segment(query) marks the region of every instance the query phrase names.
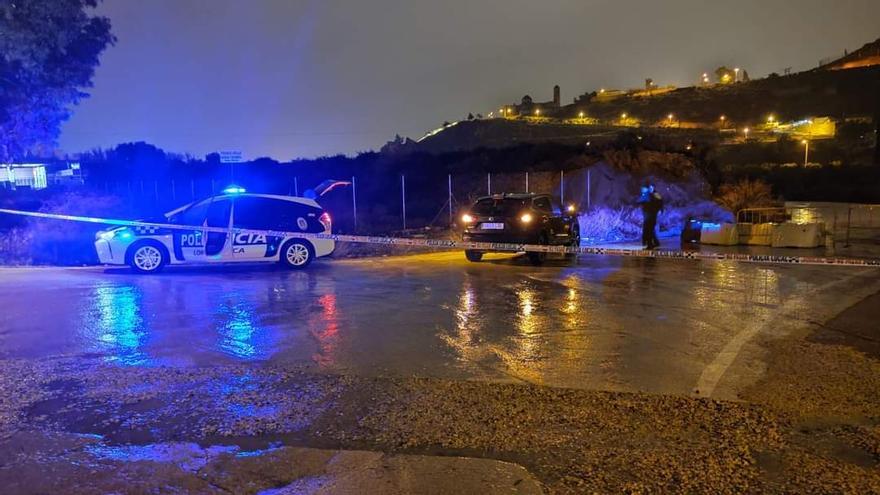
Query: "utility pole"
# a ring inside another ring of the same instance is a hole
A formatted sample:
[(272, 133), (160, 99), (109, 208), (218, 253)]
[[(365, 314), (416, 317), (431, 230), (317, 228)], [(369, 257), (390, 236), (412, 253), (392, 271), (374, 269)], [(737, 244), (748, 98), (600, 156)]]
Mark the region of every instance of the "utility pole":
[(808, 163), (809, 149), (809, 143), (810, 143), (808, 139), (805, 139), (801, 142), (803, 143), (805, 148), (804, 161), (804, 167), (806, 168)]
[(453, 223), (453, 200), (452, 185), (452, 181), (451, 174), (448, 174), (448, 195), (449, 223), (450, 227)]
[(564, 170), (560, 170), (560, 205), (562, 205), (563, 204), (565, 200), (564, 195)]
[(876, 167), (880, 167), (880, 70), (877, 71), (874, 95), (875, 101), (874, 123), (875, 125), (875, 142), (874, 165)]
[(403, 230), (406, 231), (406, 194), (405, 175), (401, 174), (401, 191), (402, 213), (402, 218)]
[(353, 219), (353, 223), (354, 231), (356, 232), (358, 231), (357, 218), (356, 184), (356, 180), (353, 175), (351, 180), (352, 186), (352, 201)]

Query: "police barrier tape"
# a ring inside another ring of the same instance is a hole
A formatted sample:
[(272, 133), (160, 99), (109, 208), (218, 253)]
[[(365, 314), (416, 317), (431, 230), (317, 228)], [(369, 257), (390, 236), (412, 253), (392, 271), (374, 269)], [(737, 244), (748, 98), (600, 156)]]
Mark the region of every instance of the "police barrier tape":
[(57, 214), (5, 209), (0, 209), (0, 213), (40, 218), (119, 226), (222, 233), (231, 235), (250, 234), (280, 237), (294, 237), (308, 239), (321, 239), (342, 242), (475, 250), (515, 252), (537, 252), (567, 254), (599, 255), (625, 257), (705, 260), (784, 264), (856, 266), (880, 267), (880, 259), (868, 259), (825, 257), (766, 255), (669, 250), (642, 250), (581, 246), (561, 246), (461, 241), (449, 239), (425, 239), (339, 234), (307, 233), (302, 232), (220, 227), (196, 226)]

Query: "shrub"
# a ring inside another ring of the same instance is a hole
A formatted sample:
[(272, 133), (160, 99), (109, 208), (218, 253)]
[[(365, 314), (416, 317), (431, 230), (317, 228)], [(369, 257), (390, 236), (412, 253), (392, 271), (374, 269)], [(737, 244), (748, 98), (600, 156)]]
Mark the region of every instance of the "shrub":
[[(8, 229), (0, 235), (0, 263), (9, 264), (48, 264), (71, 265), (94, 264), (98, 262), (93, 244), (96, 232), (106, 226), (94, 224), (55, 220), (30, 218), (25, 221)], [(80, 192), (66, 192), (48, 197), (41, 204), (38, 211), (46, 213), (59, 213), (92, 216), (125, 216), (118, 197), (79, 191)], [(9, 206), (16, 209), (15, 203)]]
[(775, 203), (770, 185), (760, 180), (744, 179), (732, 184), (724, 184), (719, 188), (719, 192), (716, 201), (725, 208), (735, 213), (745, 208), (754, 208), (758, 207), (771, 206)]

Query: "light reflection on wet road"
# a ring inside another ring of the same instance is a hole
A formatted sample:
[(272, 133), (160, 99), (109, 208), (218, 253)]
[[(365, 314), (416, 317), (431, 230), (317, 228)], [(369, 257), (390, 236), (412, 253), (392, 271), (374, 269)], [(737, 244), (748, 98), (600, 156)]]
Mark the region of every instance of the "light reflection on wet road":
[(458, 378), (525, 381), (558, 386), (690, 394), (707, 368), (724, 374), (719, 394), (759, 372), (764, 359), (758, 346), (745, 344), (728, 369), (713, 363), (731, 339), (750, 331), (767, 337), (797, 330), (830, 317), (878, 289), (877, 271), (867, 269), (584, 257), (574, 266), (559, 259), (537, 269), (507, 255), (492, 256), (489, 262), (469, 265), (458, 252), (399, 258), (321, 262), (302, 273), (262, 266), (171, 269), (159, 276), (135, 276), (126, 270), (80, 269), (0, 269), (0, 357), (41, 357), (84, 354), (102, 356), (106, 361), (123, 366), (196, 366), (243, 361), (306, 364), (324, 372), (419, 374)]

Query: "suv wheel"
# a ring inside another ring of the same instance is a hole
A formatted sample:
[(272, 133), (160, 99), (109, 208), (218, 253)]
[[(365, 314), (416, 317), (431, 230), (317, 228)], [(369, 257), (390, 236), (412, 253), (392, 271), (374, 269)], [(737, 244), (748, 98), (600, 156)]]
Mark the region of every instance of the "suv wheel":
[(135, 272), (143, 274), (159, 272), (168, 262), (168, 257), (167, 252), (163, 246), (157, 242), (153, 241), (144, 241), (134, 245), (129, 249), (128, 264)]
[[(538, 266), (543, 264), (546, 258), (547, 254), (546, 252), (528, 252), (527, 255), (530, 263), (535, 266)], [(542, 234), (538, 242), (539, 245), (548, 245), (548, 242), (546, 234)]]
[[(578, 223), (571, 226), (570, 236), (569, 234), (570, 240), (568, 244), (569, 247), (580, 247), (580, 232)], [(577, 253), (566, 253), (566, 258), (573, 259), (577, 257)]]
[(471, 262), (480, 262), (482, 258), (483, 254), (482, 252), (473, 250), (465, 250), (465, 255), (467, 260)]
[(296, 269), (302, 269), (309, 265), (315, 257), (315, 253), (311, 243), (306, 240), (300, 239), (293, 239), (284, 244), (280, 252), (280, 259), (282, 263), (289, 268)]

